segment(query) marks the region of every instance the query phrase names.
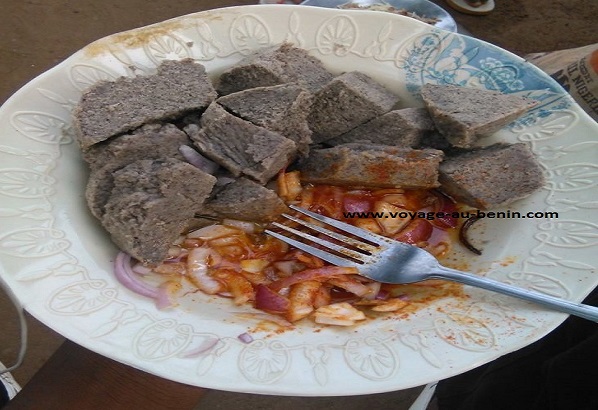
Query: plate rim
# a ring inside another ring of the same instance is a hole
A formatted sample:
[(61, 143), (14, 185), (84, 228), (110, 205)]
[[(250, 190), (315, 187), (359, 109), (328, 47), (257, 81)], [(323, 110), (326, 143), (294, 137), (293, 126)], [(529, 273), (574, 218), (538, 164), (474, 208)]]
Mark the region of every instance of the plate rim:
[[(154, 27), (160, 27), (167, 23), (177, 21), (187, 18), (194, 18), (214, 13), (218, 14), (224, 11), (229, 11), (233, 12), (247, 10), (249, 9), (254, 10), (265, 8), (274, 8), (278, 9), (279, 6), (252, 5), (250, 6), (239, 6), (216, 9), (184, 15), (149, 25), (106, 36), (89, 44), (92, 45), (123, 33), (130, 33), (138, 30), (142, 30)], [(85, 50), (89, 45), (75, 53), (54, 67), (37, 76), (22, 87), (10, 97), (6, 101), (0, 108), (0, 114), (13, 104), (21, 95), (26, 93), (31, 85), (41, 81), (45, 78), (49, 77), (65, 68), (77, 56)], [(255, 393), (285, 395), (297, 395), (297, 392), (291, 391), (270, 390), (270, 386), (265, 384), (258, 389), (264, 391), (251, 391)], [(84, 346), (96, 352), (135, 367), (140, 368), (137, 363), (124, 361), (109, 355), (102, 349), (97, 350), (92, 347)], [(62, 332), (46, 322), (43, 317), (38, 317), (37, 311), (31, 311), (25, 307), (30, 313), (44, 324), (62, 334)], [(474, 40), (480, 42), (495, 48), (503, 52), (510, 54), (510, 58), (515, 57), (523, 62), (524, 60), (514, 54), (478, 39)], [(552, 321), (551, 329), (547, 328), (543, 334), (544, 335), (548, 333), (558, 326), (564, 319), (564, 317)], [(588, 115), (579, 107), (573, 103), (570, 107), (584, 118), (583, 114)], [(428, 26), (424, 23), (417, 22), (402, 16), (395, 16), (392, 18), (397, 18), (408, 19), (411, 24), (415, 23)], [(522, 340), (522, 345), (513, 347), (510, 351), (513, 351), (530, 343)], [(348, 11), (351, 13), (375, 13), (377, 12), (359, 11)], [(374, 392), (370, 389), (364, 392), (351, 394), (368, 394)], [(159, 374), (145, 368), (141, 370), (149, 371), (165, 378), (164, 374)], [(322, 391), (314, 391), (314, 395), (322, 396)], [(413, 387), (424, 383), (419, 382), (411, 386), (401, 387), (404, 388)], [(240, 390), (230, 390), (233, 391), (247, 391), (246, 388), (241, 387)], [(386, 387), (377, 392), (390, 391)], [(181, 378), (175, 378), (184, 383), (189, 383)], [(282, 6), (285, 7), (297, 7), (305, 8), (305, 6)], [(498, 357), (506, 352), (502, 351), (495, 356)], [(335, 394), (330, 395), (344, 395), (345, 393), (339, 392)], [(479, 364), (472, 364), (470, 368), (476, 367)], [(530, 66), (541, 72), (538, 68), (530, 64)], [(563, 94), (567, 100), (568, 94)], [(460, 33), (456, 35), (463, 37)], [(556, 84), (556, 81), (550, 79)], [(80, 343), (76, 339), (75, 342)], [(468, 369), (458, 371), (460, 372)], [(305, 392), (298, 392), (300, 393), (307, 393)], [(303, 386), (299, 388), (305, 388)]]

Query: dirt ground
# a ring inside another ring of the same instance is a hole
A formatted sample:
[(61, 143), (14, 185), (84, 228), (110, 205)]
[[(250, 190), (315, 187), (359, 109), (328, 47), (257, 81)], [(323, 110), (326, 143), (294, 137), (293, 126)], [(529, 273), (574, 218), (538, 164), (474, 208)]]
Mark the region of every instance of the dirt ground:
[[(211, 8), (243, 4), (255, 4), (257, 0), (89, 0), (0, 0), (0, 103), (4, 102), (10, 95), (34, 77), (55, 65), (91, 41), (116, 32), (157, 22), (177, 16)], [(598, 0), (496, 0), (496, 8), (491, 14), (484, 16), (465, 15), (450, 9), (443, 0), (434, 1), (452, 14), (456, 21), (472, 35), (523, 56), (529, 53), (577, 47), (598, 42)], [(24, 365), (13, 373), (20, 383), (25, 384), (60, 344), (63, 338), (30, 317), (31, 330), (29, 340), (30, 348)], [(2, 328), (0, 335), (0, 362), (11, 363), (16, 355), (18, 334), (15, 315), (4, 295), (0, 295), (0, 321)], [(389, 395), (386, 405), (375, 401), (377, 408), (407, 408), (410, 398), (401, 404), (401, 397)], [(209, 399), (227, 409), (226, 401), (222, 396), (213, 396)], [(247, 395), (233, 396), (230, 402), (232, 406), (237, 398), (247, 403)], [(304, 400), (296, 405), (311, 407)], [(321, 408), (331, 408), (328, 399)], [(279, 404), (291, 402), (282, 400)], [(288, 410), (294, 406), (284, 406)], [(266, 408), (258, 405), (253, 408)]]
[(444, 0), (433, 1), (449, 11), (455, 20), (469, 31), (472, 35), (511, 51), (521, 56), (530, 53), (558, 50), (583, 46), (598, 42), (598, 1), (578, 0), (495, 0), (495, 10), (486, 16), (476, 16), (463, 14), (452, 10)]

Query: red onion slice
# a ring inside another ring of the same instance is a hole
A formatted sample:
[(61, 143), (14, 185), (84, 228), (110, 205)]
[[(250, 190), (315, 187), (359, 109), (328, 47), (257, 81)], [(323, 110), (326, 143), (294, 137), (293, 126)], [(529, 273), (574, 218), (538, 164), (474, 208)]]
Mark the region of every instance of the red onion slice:
[(123, 252), (119, 252), (115, 260), (114, 267), (114, 272), (117, 279), (120, 283), (128, 289), (140, 295), (154, 299), (158, 308), (162, 309), (173, 305), (167, 286), (159, 287), (152, 286), (140, 280), (139, 276), (133, 270), (131, 266), (132, 257)]
[(433, 228), (431, 224), (427, 221), (422, 219), (417, 219), (412, 221), (402, 230), (395, 237), (396, 240), (410, 244), (415, 245), (421, 242), (428, 240), (433, 232)]
[(322, 280), (331, 278), (335, 276), (351, 274), (357, 274), (358, 272), (357, 268), (347, 267), (325, 266), (321, 268), (310, 269), (299, 272), (271, 283), (269, 287), (276, 291), (290, 286), (297, 283), (309, 280)]
[(189, 358), (197, 357), (208, 352), (214, 348), (218, 343), (220, 339), (216, 337), (208, 337), (201, 343), (196, 347), (191, 349), (183, 354), (182, 357)]
[(219, 165), (205, 157), (191, 147), (186, 145), (182, 145), (179, 147), (179, 151), (184, 158), (188, 162), (192, 165), (205, 172), (212, 175), (219, 169)]
[(271, 289), (264, 285), (256, 285), (255, 303), (255, 307), (260, 310), (268, 311), (273, 312), (282, 313), (287, 311), (290, 303), (288, 299)]
[(238, 334), (238, 339), (242, 342), (247, 344), (251, 343), (254, 339), (253, 338), (250, 334), (245, 332), (239, 335)]

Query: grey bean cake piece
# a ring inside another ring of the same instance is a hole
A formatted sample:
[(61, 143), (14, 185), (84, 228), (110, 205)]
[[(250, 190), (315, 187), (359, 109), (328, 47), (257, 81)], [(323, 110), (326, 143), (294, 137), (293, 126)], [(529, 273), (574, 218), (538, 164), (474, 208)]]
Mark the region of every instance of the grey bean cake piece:
[(468, 205), (485, 210), (506, 205), (530, 195), (544, 185), (544, 175), (541, 167), (536, 160), (530, 148), (525, 143), (507, 144), (500, 143), (477, 149), (451, 157), (446, 158), (440, 165), (440, 174), (441, 190), (455, 199)]
[(313, 101), (313, 94), (303, 87), (293, 83), (272, 86), (252, 88), (227, 95), (219, 98), (217, 102), (233, 114), (258, 126), (277, 132), (295, 142), (299, 151), (302, 156), (307, 156), (312, 139), (311, 138), (312, 132), (309, 127), (307, 120)]
[(382, 144), (392, 146), (414, 148), (420, 145), (426, 138), (431, 133), (436, 130), (433, 122), (425, 108), (403, 108), (405, 109), (394, 110), (375, 118), (370, 121), (363, 124), (338, 137), (326, 141), (326, 145), (338, 145), (348, 143), (368, 141), (375, 144)]
[(313, 183), (352, 186), (405, 188), (410, 189), (426, 189), (439, 187), (438, 168), (443, 156), (442, 150), (426, 149), (419, 150), (381, 145), (354, 143), (341, 145), (332, 148), (312, 150), (308, 159), (300, 165), (301, 176), (304, 181)]
[(105, 81), (96, 84), (85, 92), (73, 112), (73, 126), (81, 149), (85, 151), (93, 145), (115, 136), (132, 130), (148, 123), (173, 120), (191, 111), (204, 109), (217, 97), (216, 92), (203, 66), (190, 59), (176, 61), (165, 60), (157, 69), (157, 73), (153, 75), (138, 76), (133, 78), (123, 77), (111, 82)]
[(286, 205), (274, 191), (248, 179), (243, 177), (227, 185), (222, 189), (211, 199), (206, 204), (206, 209), (215, 214), (219, 218), (230, 218), (258, 222), (272, 221), (278, 217), (282, 213), (288, 210)]
[(475, 145), (479, 138), (493, 134), (519, 117), (538, 103), (534, 100), (510, 94), (505, 94), (495, 91), (463, 87), (452, 85), (442, 85), (426, 84), (422, 87), (421, 94), (424, 102), (439, 132), (444, 135), (451, 145), (461, 148), (469, 148)]
[(313, 92), (318, 90), (333, 78), (333, 74), (327, 71), (321, 61), (311, 55), (305, 50), (296, 47), (289, 43), (284, 43), (279, 46), (265, 48), (245, 58), (235, 65), (223, 72), (217, 82), (216, 89), (221, 96), (251, 88), (269, 86), (290, 83), (296, 83)]
[(216, 178), (187, 163), (174, 159), (165, 160), (142, 160), (134, 162), (115, 172), (113, 176), (114, 184), (110, 197), (106, 204), (101, 223), (110, 234), (113, 241), (120, 249), (147, 265), (155, 265), (167, 258), (169, 248), (186, 228), (196, 213), (200, 212), (216, 181)]
[(210, 105), (201, 118), (200, 125), (192, 124), (186, 127), (185, 131), (194, 142), (200, 152), (228, 170), (235, 177), (243, 175), (248, 176), (264, 185), (283, 168), (295, 158), (297, 150), (295, 143), (279, 134), (232, 115), (216, 102)]
[(400, 98), (364, 73), (353, 71), (341, 75), (337, 77), (316, 93), (311, 113), (308, 118), (309, 125), (313, 132), (312, 140), (316, 143), (321, 143), (341, 135), (366, 122), (395, 108)]
[(187, 135), (172, 124), (147, 124), (131, 133), (118, 136), (93, 146), (82, 154), (84, 158), (88, 163), (91, 171), (86, 187), (85, 195), (88, 206), (95, 217), (101, 219), (104, 213), (104, 207), (110, 196), (113, 186), (113, 172), (133, 162), (144, 159), (164, 159), (171, 158), (185, 160), (178, 149), (182, 145), (190, 145), (191, 142)]

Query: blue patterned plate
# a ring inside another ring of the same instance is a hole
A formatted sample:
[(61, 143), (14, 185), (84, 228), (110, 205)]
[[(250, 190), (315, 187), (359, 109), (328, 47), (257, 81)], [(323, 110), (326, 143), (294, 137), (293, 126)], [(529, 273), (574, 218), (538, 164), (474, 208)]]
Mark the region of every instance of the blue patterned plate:
[(428, 0), (305, 0), (300, 4), (306, 6), (312, 6), (332, 8), (344, 8), (351, 4), (358, 5), (359, 7), (366, 8), (372, 6), (391, 6), (398, 10), (403, 10), (410, 13), (415, 13), (419, 18), (432, 19), (437, 20), (432, 24), (437, 28), (457, 32), (457, 24), (450, 14), (438, 5)]

